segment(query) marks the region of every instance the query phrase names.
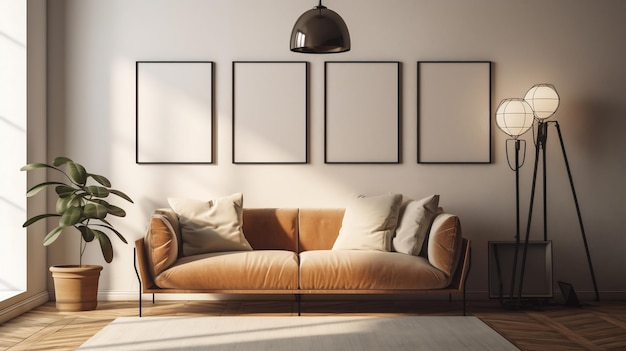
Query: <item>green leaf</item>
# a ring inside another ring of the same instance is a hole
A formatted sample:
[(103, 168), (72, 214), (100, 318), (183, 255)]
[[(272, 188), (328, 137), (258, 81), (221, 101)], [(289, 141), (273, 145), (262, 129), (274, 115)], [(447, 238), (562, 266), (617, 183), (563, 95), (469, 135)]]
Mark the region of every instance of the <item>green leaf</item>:
[(91, 185), (92, 186), (87, 186), (85, 189), (88, 193), (96, 197), (104, 198), (108, 196), (110, 192), (107, 188), (101, 186)]
[(104, 221), (103, 222), (107, 223), (107, 225), (97, 224), (95, 225), (106, 228), (110, 230), (115, 233), (118, 237), (123, 243), (128, 244), (128, 243), (124, 236), (118, 231), (111, 226), (108, 222)]
[(102, 219), (106, 217), (108, 213), (107, 207), (97, 203), (87, 203), (84, 207), (84, 215), (89, 218), (93, 218)]
[(63, 226), (58, 226), (48, 233), (45, 237), (43, 243), (44, 246), (48, 246), (54, 242), (59, 236), (64, 228)]
[(96, 237), (100, 243), (101, 250), (104, 258), (107, 263), (110, 263), (113, 259), (113, 250), (111, 242), (107, 235), (101, 231), (97, 230), (93, 230), (94, 233)]
[(80, 221), (83, 216), (82, 210), (78, 207), (68, 207), (62, 215), (59, 221), (59, 226), (63, 227), (72, 226), (73, 226), (80, 222)]
[(95, 236), (94, 231), (88, 227), (86, 226), (79, 226), (78, 229), (80, 231), (83, 238), (84, 241), (85, 239), (85, 242), (90, 242), (94, 240)]
[(63, 214), (68, 208), (73, 207), (80, 207), (81, 205), (81, 198), (74, 195), (69, 195), (71, 196), (64, 197), (60, 197), (57, 199), (56, 206), (56, 212), (59, 214)]
[(35, 169), (44, 168), (44, 167), (56, 169), (56, 168), (47, 164), (43, 163), (32, 163), (26, 165), (19, 169), (22, 171), (29, 171)]
[(134, 203), (132, 199), (129, 196), (122, 192), (118, 190), (112, 189), (110, 189), (110, 193), (112, 193), (132, 203)]
[(110, 230), (113, 231), (124, 244), (128, 244), (128, 243), (124, 236), (118, 231), (112, 227), (109, 227)]
[(117, 206), (110, 204), (108, 204), (107, 209), (109, 213), (110, 214), (119, 217), (125, 217), (126, 215), (126, 211), (121, 208)]
[(64, 183), (51, 181), (52, 182), (46, 182), (38, 184), (34, 186), (29, 189), (28, 190), (26, 194), (27, 197), (31, 197), (35, 195), (48, 186), (53, 185), (65, 185)]
[(61, 215), (66, 211), (68, 207), (71, 207), (70, 204), (73, 198), (69, 197), (59, 197), (56, 202), (55, 208), (56, 212), (57, 213)]
[(85, 169), (81, 164), (70, 161), (66, 163), (70, 178), (75, 182), (80, 185), (85, 185), (85, 184), (87, 180), (87, 173)]
[(48, 214), (42, 214), (34, 216), (26, 221), (22, 226), (23, 227), (27, 227), (41, 219), (47, 218), (50, 217), (60, 217), (60, 215), (58, 214), (46, 213)]
[(56, 157), (53, 161), (53, 165), (57, 167), (67, 163), (73, 162), (72, 160), (66, 157), (60, 156), (61, 157)]
[(62, 183), (61, 185), (56, 186), (55, 191), (59, 197), (65, 197), (69, 196), (73, 193), (80, 190)]
[(88, 177), (90, 177), (100, 184), (106, 187), (111, 187), (111, 183), (110, 182), (106, 177), (100, 175), (94, 174), (88, 174)]

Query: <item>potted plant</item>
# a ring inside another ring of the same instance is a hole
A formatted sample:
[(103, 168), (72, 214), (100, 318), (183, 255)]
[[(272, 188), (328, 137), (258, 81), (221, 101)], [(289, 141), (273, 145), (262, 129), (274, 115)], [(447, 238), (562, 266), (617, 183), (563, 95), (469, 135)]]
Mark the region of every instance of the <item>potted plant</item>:
[(82, 259), (87, 243), (95, 241), (99, 242), (102, 254), (106, 262), (110, 263), (113, 259), (113, 249), (109, 235), (113, 233), (123, 242), (128, 243), (123, 235), (107, 220), (107, 216), (125, 217), (126, 213), (123, 209), (110, 203), (106, 199), (111, 195), (115, 195), (129, 202), (133, 203), (132, 199), (122, 192), (111, 188), (111, 183), (106, 177), (88, 172), (81, 164), (77, 163), (66, 157), (56, 157), (52, 164), (40, 163), (32, 163), (20, 168), (24, 172), (42, 168), (52, 169), (60, 173), (65, 177), (65, 181), (48, 181), (32, 186), (27, 192), (27, 197), (31, 197), (50, 186), (54, 187), (57, 197), (55, 212), (36, 215), (26, 221), (22, 227), (26, 227), (42, 219), (53, 217), (58, 218), (58, 225), (47, 234), (43, 241), (44, 247), (52, 244), (66, 229), (73, 228), (80, 232), (79, 259), (79, 265), (67, 265), (50, 267), (54, 281), (57, 310), (70, 311), (92, 310), (96, 308), (99, 276), (103, 266), (95, 265), (83, 265)]

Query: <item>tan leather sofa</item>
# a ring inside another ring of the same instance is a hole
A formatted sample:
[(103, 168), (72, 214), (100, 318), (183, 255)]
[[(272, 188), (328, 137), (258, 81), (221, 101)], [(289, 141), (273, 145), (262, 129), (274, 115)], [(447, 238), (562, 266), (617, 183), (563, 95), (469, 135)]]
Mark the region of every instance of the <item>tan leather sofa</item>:
[(458, 293), (463, 295), (463, 309), (465, 315), (465, 284), (470, 264), (470, 242), (462, 237), (460, 222), (456, 216), (446, 213), (439, 213), (433, 222), (425, 247), (425, 255), (417, 256), (400, 253), (369, 250), (331, 250), (342, 224), (344, 209), (243, 208), (243, 233), (254, 250), (217, 252), (181, 257), (174, 243), (180, 243), (180, 226), (176, 213), (171, 210), (157, 210), (150, 220), (149, 233), (135, 242), (136, 250), (135, 268), (140, 281), (139, 308), (141, 316), (141, 293), (153, 294), (160, 293), (280, 294), (293, 294), (299, 302), (301, 294), (391, 294)]

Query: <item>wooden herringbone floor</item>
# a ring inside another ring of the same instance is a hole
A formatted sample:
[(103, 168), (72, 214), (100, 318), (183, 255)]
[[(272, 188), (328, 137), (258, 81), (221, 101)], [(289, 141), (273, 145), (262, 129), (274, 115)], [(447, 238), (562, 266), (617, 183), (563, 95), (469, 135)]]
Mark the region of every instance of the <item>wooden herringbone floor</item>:
[[(522, 350), (626, 350), (626, 302), (611, 302), (587, 303), (581, 308), (571, 308), (559, 306), (545, 306), (529, 309), (509, 310), (492, 301), (471, 302), (468, 303), (468, 313), (478, 317)], [(74, 350), (93, 335), (117, 317), (136, 316), (138, 312), (136, 302), (101, 302), (95, 311), (73, 313), (56, 311), (52, 301), (31, 311), (0, 325), (0, 350)], [(443, 301), (421, 301), (415, 302), (395, 301), (303, 301), (302, 315), (350, 314), (373, 315), (459, 315), (463, 312), (458, 303)], [(167, 315), (297, 315), (297, 305), (290, 301), (158, 301), (155, 305), (144, 303), (144, 316)]]

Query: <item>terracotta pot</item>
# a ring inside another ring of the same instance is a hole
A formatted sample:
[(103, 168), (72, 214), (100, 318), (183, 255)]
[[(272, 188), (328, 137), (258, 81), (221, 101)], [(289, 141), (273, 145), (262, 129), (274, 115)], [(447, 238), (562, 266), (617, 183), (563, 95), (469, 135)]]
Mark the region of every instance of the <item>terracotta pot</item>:
[(94, 310), (97, 306), (97, 300), (98, 286), (100, 273), (103, 267), (98, 265), (85, 265), (81, 266), (75, 265), (61, 265), (49, 267), (54, 280), (56, 307), (59, 311), (81, 311)]

